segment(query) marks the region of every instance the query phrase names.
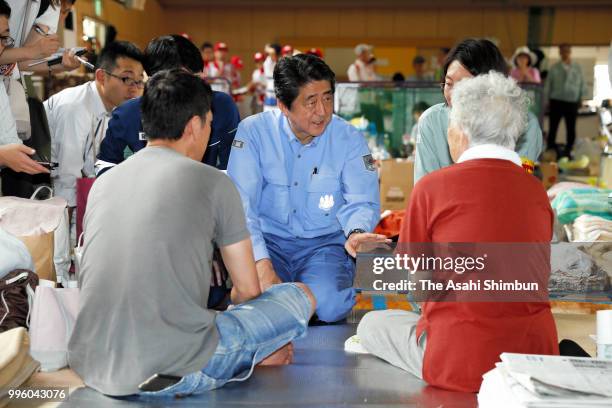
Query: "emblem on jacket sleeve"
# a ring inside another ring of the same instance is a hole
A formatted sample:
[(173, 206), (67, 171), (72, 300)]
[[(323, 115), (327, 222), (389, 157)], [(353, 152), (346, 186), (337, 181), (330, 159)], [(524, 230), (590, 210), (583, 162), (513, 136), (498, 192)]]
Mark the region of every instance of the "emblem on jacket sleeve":
[(366, 155), (362, 156), (364, 163), (366, 169), (370, 171), (375, 171), (375, 161), (370, 153)]

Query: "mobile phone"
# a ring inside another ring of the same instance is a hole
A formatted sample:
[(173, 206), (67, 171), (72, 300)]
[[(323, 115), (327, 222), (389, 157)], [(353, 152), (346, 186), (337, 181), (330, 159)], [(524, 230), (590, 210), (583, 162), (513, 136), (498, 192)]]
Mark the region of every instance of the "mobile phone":
[(56, 162), (40, 161), (35, 161), (42, 166), (48, 168), (46, 169), (52, 170), (58, 167), (59, 165), (60, 164)]
[(137, 386), (139, 390), (149, 392), (161, 391), (162, 390), (178, 383), (183, 377), (161, 374), (155, 374)]

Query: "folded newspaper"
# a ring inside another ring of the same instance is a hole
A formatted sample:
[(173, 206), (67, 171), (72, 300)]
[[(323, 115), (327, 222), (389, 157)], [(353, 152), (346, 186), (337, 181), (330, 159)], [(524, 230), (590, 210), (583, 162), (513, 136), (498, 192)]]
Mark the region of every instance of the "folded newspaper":
[(600, 360), (589, 358), (501, 353), (501, 362), (493, 369), (484, 375), (478, 398), (479, 408), (496, 407), (506, 408), (523, 407), (543, 408), (552, 407), (556, 408), (595, 407), (612, 407), (612, 361)]

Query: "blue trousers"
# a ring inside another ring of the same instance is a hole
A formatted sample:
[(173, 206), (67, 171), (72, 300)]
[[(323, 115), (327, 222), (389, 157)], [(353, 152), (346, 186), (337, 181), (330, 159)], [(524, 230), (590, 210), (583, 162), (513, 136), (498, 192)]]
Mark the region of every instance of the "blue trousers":
[(241, 304), (230, 310), (217, 314), (215, 322), (219, 333), (219, 342), (213, 356), (202, 370), (186, 375), (177, 383), (159, 391), (144, 392), (123, 399), (138, 400), (153, 398), (171, 398), (201, 393), (219, 388), (229, 382), (247, 380), (252, 373), (254, 366), (283, 345), (302, 337), (306, 334), (311, 308), (310, 301), (302, 289), (293, 284), (282, 284), (273, 286), (257, 298)]
[(334, 322), (344, 319), (355, 305), (355, 292), (353, 285), (355, 266), (353, 260), (343, 247), (346, 239), (341, 231), (337, 233), (314, 238), (283, 238), (270, 234), (264, 234), (267, 248), (276, 273), (283, 282), (301, 282), (307, 285), (313, 293), (317, 302), (316, 314), (319, 319), (325, 322)]

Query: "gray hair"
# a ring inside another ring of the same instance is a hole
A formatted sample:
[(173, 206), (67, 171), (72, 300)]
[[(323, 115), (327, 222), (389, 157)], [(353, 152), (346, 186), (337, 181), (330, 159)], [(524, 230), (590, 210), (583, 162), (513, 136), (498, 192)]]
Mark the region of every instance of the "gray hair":
[(492, 71), (488, 73), (459, 81), (455, 86), (452, 92), (452, 106), (450, 116), (450, 126), (455, 127), (463, 131), (469, 139), (469, 147), (485, 144), (494, 144), (514, 150), (517, 140), (526, 131), (528, 120), (527, 114), (529, 99), (525, 93), (512, 78), (505, 77), (502, 73)]

